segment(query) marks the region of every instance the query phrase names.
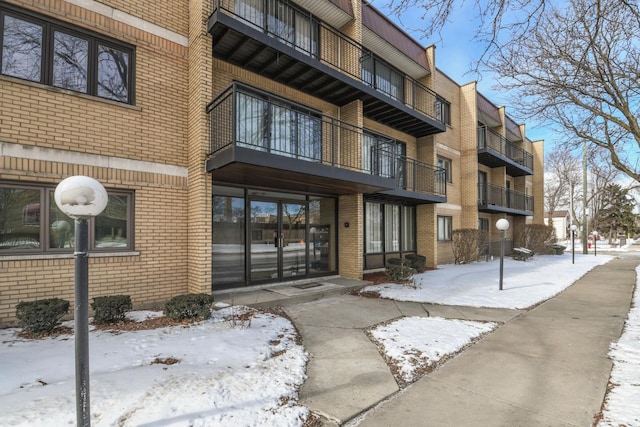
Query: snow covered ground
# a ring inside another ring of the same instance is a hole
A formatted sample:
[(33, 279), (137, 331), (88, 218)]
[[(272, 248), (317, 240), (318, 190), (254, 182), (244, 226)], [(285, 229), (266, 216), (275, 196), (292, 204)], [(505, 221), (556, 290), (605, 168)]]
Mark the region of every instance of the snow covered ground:
[[(229, 307), (216, 310), (210, 320), (191, 325), (166, 327), (152, 330), (115, 333), (99, 330), (90, 332), (91, 410), (93, 426), (302, 426), (309, 415), (309, 410), (297, 403), (297, 389), (305, 381), (306, 352), (296, 341), (295, 329), (287, 319), (268, 313), (254, 313), (250, 323), (231, 321), (246, 308)], [(416, 290), (389, 284), (366, 288), (381, 293), (384, 298), (473, 306), (522, 308), (534, 305), (559, 293), (592, 268), (610, 260), (611, 256), (576, 255), (576, 265), (571, 265), (571, 253), (560, 256), (536, 256), (525, 263), (505, 259), (504, 291), (498, 291), (497, 261), (458, 266), (447, 266), (415, 276)], [(3, 329), (0, 335), (0, 426), (59, 426), (75, 424), (74, 346), (72, 334), (36, 340), (20, 338), (18, 329)], [(411, 381), (417, 376), (415, 358), (420, 355), (431, 364), (462, 348), (484, 333), (490, 333), (495, 324), (433, 318), (406, 318), (371, 329), (370, 333), (399, 368), (402, 379)], [(611, 357), (616, 361), (611, 381), (617, 385), (609, 395), (602, 425), (640, 425), (637, 404), (640, 399), (640, 315), (637, 295), (621, 340), (611, 348)], [(134, 312), (129, 314), (134, 321), (161, 314), (156, 312)]]

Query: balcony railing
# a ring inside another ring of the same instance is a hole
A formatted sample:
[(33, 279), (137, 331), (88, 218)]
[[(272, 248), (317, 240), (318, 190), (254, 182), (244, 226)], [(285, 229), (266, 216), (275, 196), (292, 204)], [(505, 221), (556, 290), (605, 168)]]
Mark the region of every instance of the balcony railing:
[(310, 111), (304, 107), (270, 94), (235, 83), (207, 105), (209, 129), (209, 157), (228, 147), (233, 146), (368, 174), (395, 179), (397, 189), (439, 196), (446, 196), (445, 170), (441, 168), (388, 151), (388, 142), (393, 140), (385, 137), (386, 144), (363, 148), (364, 129), (332, 117)]
[[(283, 0), (211, 0), (212, 14), (224, 14), (247, 26), (279, 41), (291, 49), (356, 80), (360, 83), (371, 87), (384, 96), (428, 117), (443, 124), (442, 102), (446, 102), (433, 91), (408, 75), (402, 74), (397, 78), (387, 76), (388, 73), (376, 73), (372, 76), (368, 74), (373, 69), (371, 61), (374, 57), (376, 63), (390, 65), (366, 49), (359, 43), (308, 13)], [(313, 83), (318, 80), (312, 76), (297, 75), (287, 80), (288, 85), (318, 96), (326, 88), (316, 87)], [(283, 79), (287, 73), (281, 71), (278, 78)], [(369, 64), (370, 69), (366, 69), (363, 76), (364, 64)], [(254, 52), (255, 57), (261, 52)]]
[(533, 157), (530, 153), (519, 147), (501, 135), (486, 126), (478, 126), (477, 131), (478, 149), (490, 149), (506, 157), (516, 163), (521, 165), (529, 170), (533, 170)]
[(480, 183), (478, 186), (478, 205), (482, 207), (488, 207), (492, 206), (526, 212), (533, 212), (534, 206), (534, 198), (532, 197), (517, 191), (503, 187), (487, 183)]

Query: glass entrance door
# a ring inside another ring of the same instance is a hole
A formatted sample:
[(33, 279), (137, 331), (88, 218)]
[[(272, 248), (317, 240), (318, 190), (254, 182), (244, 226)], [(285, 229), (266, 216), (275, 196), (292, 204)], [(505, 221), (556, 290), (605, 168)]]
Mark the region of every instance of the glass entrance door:
[(250, 200), (250, 281), (254, 283), (270, 281), (278, 281), (304, 277), (307, 272), (306, 266), (307, 262), (305, 257), (307, 244), (305, 238), (307, 217), (306, 212), (306, 203), (292, 203), (280, 201)]

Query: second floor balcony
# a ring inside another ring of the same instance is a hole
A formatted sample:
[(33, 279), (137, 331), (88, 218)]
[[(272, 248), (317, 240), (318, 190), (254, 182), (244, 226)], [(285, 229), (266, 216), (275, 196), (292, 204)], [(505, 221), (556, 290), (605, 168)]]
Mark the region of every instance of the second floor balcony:
[(532, 216), (534, 212), (534, 198), (523, 193), (503, 187), (487, 183), (480, 183), (478, 186), (478, 210), (483, 212), (496, 213), (506, 213), (514, 215), (527, 216)]
[(485, 126), (479, 126), (477, 129), (478, 151), (478, 162), (491, 168), (504, 166), (507, 170), (507, 174), (514, 177), (533, 174), (533, 155), (523, 149), (491, 129)]
[(446, 186), (443, 169), (405, 156), (395, 149), (397, 144), (393, 139), (372, 137), (373, 133), (332, 117), (322, 114), (273, 95), (235, 82), (208, 105), (210, 149), (206, 167), (216, 181), (250, 186), (271, 187), (294, 191), (333, 194), (376, 193), (388, 198), (410, 199), (415, 203), (437, 203), (446, 201)]
[(338, 106), (344, 106), (355, 100), (363, 101), (363, 113), (366, 117), (416, 137), (425, 136), (446, 131), (444, 120), (447, 102), (423, 84), (398, 70), (355, 41), (311, 14), (284, 0), (212, 0), (212, 13), (208, 19), (207, 28), (213, 39), (213, 56), (220, 59)]

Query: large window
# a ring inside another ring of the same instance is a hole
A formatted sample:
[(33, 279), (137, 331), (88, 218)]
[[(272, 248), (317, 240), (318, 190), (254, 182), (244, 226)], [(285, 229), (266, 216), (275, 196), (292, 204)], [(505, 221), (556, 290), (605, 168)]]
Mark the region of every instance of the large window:
[(438, 241), (452, 241), (452, 217), (448, 216), (437, 216), (437, 225)]
[[(0, 183), (0, 254), (8, 254), (26, 252), (47, 252), (72, 251), (74, 243), (74, 220), (66, 216), (58, 208), (54, 200), (55, 187), (43, 187), (24, 185), (4, 184)], [(107, 207), (100, 215), (90, 220), (89, 246), (90, 250), (133, 250), (133, 194), (129, 192), (109, 191)]]
[(400, 101), (404, 101), (404, 75), (376, 57), (371, 52), (366, 52), (361, 59), (362, 67), (362, 78), (363, 82), (394, 99)]
[(294, 47), (298, 50), (313, 56), (318, 55), (318, 23), (307, 13), (292, 7), (289, 3), (279, 0), (236, 0), (234, 4), (234, 12), (241, 17), (261, 30), (266, 30), (268, 34), (275, 37), (280, 41)]
[(412, 252), (416, 250), (415, 221), (415, 207), (392, 204), (386, 204), (374, 202), (366, 202), (365, 214), (366, 216), (365, 229), (365, 251), (367, 254), (378, 253), (403, 252)]
[(65, 24), (42, 16), (7, 8), (0, 7), (0, 37), (2, 41), (1, 60), (1, 74), (125, 103), (133, 103), (133, 71), (134, 49), (130, 46), (78, 28), (73, 28)]
[(362, 161), (363, 170), (372, 174), (384, 177), (396, 177), (403, 169), (403, 159), (406, 149), (405, 145), (394, 140), (377, 135), (366, 131), (363, 136)]
[(245, 201), (244, 190), (239, 188), (214, 187), (215, 194), (212, 199), (212, 281), (215, 286), (243, 282), (245, 278)]
[(237, 99), (236, 137), (238, 145), (257, 150), (271, 152), (278, 155), (314, 161), (321, 161), (321, 118), (310, 111), (306, 111), (278, 100), (269, 100), (268, 98), (246, 93), (238, 92)]

